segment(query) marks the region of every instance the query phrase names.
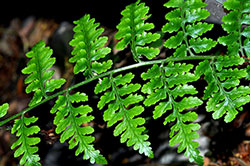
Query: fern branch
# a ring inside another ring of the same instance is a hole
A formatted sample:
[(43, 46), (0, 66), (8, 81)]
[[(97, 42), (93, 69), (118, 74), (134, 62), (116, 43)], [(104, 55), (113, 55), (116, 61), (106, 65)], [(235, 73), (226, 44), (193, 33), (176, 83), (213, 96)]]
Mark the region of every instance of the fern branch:
[(84, 127), (80, 126), (84, 123), (88, 123), (94, 119), (94, 117), (86, 114), (92, 112), (92, 108), (87, 105), (76, 107), (73, 106), (72, 103), (77, 102), (77, 103), (87, 101), (89, 97), (82, 93), (76, 93), (71, 96), (67, 90), (66, 96), (59, 96), (57, 101), (53, 108), (51, 109), (51, 113), (57, 113), (54, 120), (54, 124), (57, 125), (56, 132), (57, 134), (61, 134), (60, 137), (60, 143), (64, 143), (67, 139), (69, 144), (69, 149), (73, 149), (74, 147), (78, 146), (75, 153), (76, 156), (83, 152), (84, 152), (83, 159), (89, 159), (92, 164), (96, 162), (98, 164), (107, 164), (106, 159), (102, 156), (98, 150), (95, 150), (92, 144), (95, 137), (88, 135), (93, 133), (94, 131), (93, 127), (87, 126)]
[(209, 99), (206, 108), (208, 112), (214, 111), (213, 116), (214, 120), (220, 118), (225, 114), (226, 114), (225, 118), (225, 122), (231, 122), (236, 116), (239, 113), (237, 112), (242, 110), (242, 106), (249, 102), (250, 102), (250, 87), (240, 86), (240, 79), (245, 77), (247, 74), (246, 69), (238, 69), (236, 68), (234, 69), (231, 67), (243, 64), (244, 59), (237, 56), (234, 57), (230, 56), (219, 56), (216, 62), (212, 61), (211, 63), (207, 60), (200, 63), (196, 68), (196, 75), (200, 75), (204, 74), (205, 75), (204, 79), (207, 81), (208, 85), (204, 92), (204, 99)]
[(201, 127), (197, 124), (193, 123), (185, 124), (185, 122), (189, 121), (193, 121), (197, 119), (197, 114), (194, 112), (181, 113), (183, 110), (198, 106), (202, 104), (202, 101), (196, 97), (184, 97), (180, 102), (176, 101), (176, 97), (182, 97), (189, 94), (193, 95), (197, 93), (196, 89), (191, 85), (189, 85), (186, 83), (194, 81), (199, 78), (189, 72), (193, 67), (193, 65), (180, 64), (175, 64), (171, 62), (166, 66), (162, 62), (161, 66), (155, 65), (146, 72), (140, 76), (145, 80), (151, 80), (142, 87), (142, 92), (148, 94), (147, 98), (145, 99), (144, 104), (146, 106), (156, 105), (153, 114), (153, 118), (156, 119), (160, 117), (168, 111), (173, 109), (173, 112), (165, 118), (165, 124), (176, 121), (176, 123), (171, 127), (170, 140), (170, 145), (173, 146), (177, 144), (180, 144), (178, 148), (179, 153), (185, 150), (185, 156), (188, 157), (191, 162), (195, 162), (202, 165), (202, 158), (199, 154), (197, 148), (199, 144), (193, 140), (199, 137), (195, 131)]
[(142, 62), (135, 64), (123, 67), (116, 69), (111, 70), (107, 72), (94, 76), (93, 77), (78, 83), (66, 89), (60, 91), (52, 95), (51, 95), (37, 103), (12, 116), (8, 118), (1, 121), (0, 122), (0, 127), (4, 125), (10, 121), (14, 119), (15, 119), (21, 115), (30, 111), (42, 104), (55, 98), (63, 94), (67, 91), (70, 91), (77, 88), (96, 80), (107, 76), (111, 74), (114, 74), (133, 69), (145, 66), (170, 62), (186, 61), (193, 60), (203, 60), (205, 59), (212, 60), (216, 58), (216, 56), (196, 56), (194, 57), (175, 57), (166, 59), (158, 60), (154, 60), (146, 62)]
[(103, 116), (105, 121), (108, 121), (107, 126), (110, 127), (119, 122), (114, 131), (114, 136), (121, 135), (121, 143), (127, 142), (127, 146), (133, 146), (135, 150), (139, 150), (140, 155), (142, 153), (149, 157), (153, 158), (153, 153), (150, 144), (147, 140), (149, 135), (142, 133), (145, 132), (145, 127), (141, 127), (145, 123), (145, 119), (140, 117), (135, 117), (140, 115), (144, 111), (143, 107), (138, 105), (139, 102), (143, 100), (143, 97), (133, 93), (139, 90), (141, 86), (138, 84), (132, 84), (130, 83), (134, 76), (131, 72), (123, 76), (119, 75), (116, 77), (111, 76), (105, 78), (100, 82), (97, 85), (95, 89), (95, 93), (100, 93), (107, 90), (111, 87), (111, 90), (104, 93), (97, 105), (99, 109), (103, 109), (104, 106), (108, 104), (108, 107)]
[(213, 28), (212, 24), (203, 23), (199, 21), (207, 18), (211, 14), (204, 8), (207, 4), (199, 0), (171, 0), (164, 4), (165, 7), (170, 8), (176, 8), (168, 13), (167, 13), (165, 17), (168, 21), (163, 27), (161, 31), (171, 33), (176, 32), (177, 34), (168, 39), (165, 43), (164, 46), (171, 49), (176, 49), (174, 55), (175, 57), (192, 56), (199, 53), (207, 51), (214, 47), (218, 43), (210, 39), (204, 38), (200, 38), (200, 36)]

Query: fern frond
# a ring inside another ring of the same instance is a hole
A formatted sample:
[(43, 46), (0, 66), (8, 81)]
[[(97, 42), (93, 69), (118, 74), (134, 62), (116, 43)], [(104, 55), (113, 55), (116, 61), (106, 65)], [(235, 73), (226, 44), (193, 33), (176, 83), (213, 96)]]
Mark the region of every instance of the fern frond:
[[(189, 121), (193, 121), (197, 119), (197, 114), (194, 112), (188, 111), (190, 112), (183, 113), (184, 109), (189, 109), (201, 105), (202, 101), (196, 97), (189, 96), (197, 93), (196, 89), (192, 85), (188, 85), (187, 83), (195, 81), (199, 78), (193, 74), (189, 72), (194, 66), (190, 64), (180, 63), (170, 63), (165, 66), (163, 64), (160, 66), (156, 64), (145, 73), (142, 73), (141, 77), (145, 80), (149, 80), (142, 88), (142, 92), (148, 94), (148, 95), (144, 102), (144, 106), (149, 106), (156, 105), (153, 114), (153, 118), (156, 119), (160, 117), (168, 111), (173, 110), (165, 119), (164, 124), (177, 121), (171, 128), (170, 138), (170, 145), (173, 146), (179, 143), (178, 151), (179, 153), (185, 150), (185, 156), (188, 157), (191, 162), (195, 162), (199, 164), (203, 162), (201, 157), (197, 148), (199, 144), (193, 140), (199, 137), (195, 131), (200, 128), (199, 124), (191, 123), (185, 124)], [(180, 101), (176, 98), (183, 98)]]
[(29, 106), (31, 106), (41, 101), (44, 96), (46, 99), (48, 92), (52, 92), (56, 89), (58, 89), (65, 83), (65, 79), (51, 79), (55, 71), (49, 69), (53, 66), (55, 62), (55, 58), (51, 58), (52, 53), (52, 49), (48, 48), (50, 47), (45, 47), (45, 45), (44, 41), (40, 41), (34, 46), (33, 47), (31, 51), (26, 54), (27, 57), (32, 59), (27, 63), (27, 67), (25, 67), (22, 71), (23, 74), (29, 74), (29, 75), (25, 80), (25, 84), (29, 84), (26, 88), (26, 93), (35, 92), (33, 97), (29, 104)]
[(95, 73), (99, 74), (105, 72), (112, 67), (112, 60), (104, 61), (105, 62), (99, 61), (103, 58), (108, 54), (110, 53), (111, 49), (107, 47), (104, 47), (105, 43), (107, 42), (108, 38), (104, 36), (100, 37), (104, 30), (103, 28), (98, 28), (100, 24), (99, 23), (95, 23), (95, 19), (90, 19), (90, 15), (86, 14), (80, 19), (74, 22), (76, 25), (73, 30), (75, 32), (74, 37), (70, 43), (70, 45), (74, 47), (74, 49), (72, 52), (73, 57), (69, 58), (69, 62), (74, 63), (75, 63), (74, 70), (74, 74), (79, 74), (77, 73), (83, 72), (84, 76), (91, 77)]
[(204, 74), (205, 75), (204, 79), (207, 81), (208, 85), (205, 90), (204, 95), (204, 100), (209, 99), (206, 108), (208, 112), (213, 112), (213, 118), (216, 119), (221, 118), (225, 113), (225, 122), (231, 122), (236, 116), (239, 113), (237, 112), (242, 110), (242, 106), (249, 102), (250, 102), (250, 88), (245, 86), (240, 86), (240, 79), (245, 77), (247, 74), (246, 69), (231, 68), (234, 66), (243, 65), (244, 59), (237, 56), (231, 57), (233, 56), (219, 56), (216, 62), (211, 62), (211, 63), (207, 60), (200, 63), (196, 68), (196, 75), (200, 75)]
[(92, 112), (92, 108), (87, 105), (82, 105), (78, 107), (74, 107), (72, 103), (76, 103), (88, 101), (88, 97), (86, 94), (77, 92), (77, 93), (70, 95), (67, 90), (66, 96), (60, 95), (54, 106), (51, 110), (51, 113), (57, 113), (54, 120), (54, 124), (57, 125), (56, 129), (56, 133), (60, 135), (60, 143), (64, 143), (67, 139), (69, 144), (69, 149), (73, 149), (77, 146), (75, 154), (77, 156), (81, 153), (83, 153), (83, 159), (86, 160), (90, 159), (90, 161), (92, 164), (96, 162), (98, 164), (107, 164), (106, 159), (101, 155), (99, 151), (94, 148), (92, 144), (95, 138), (89, 135), (95, 131), (91, 126), (82, 126), (82, 124), (92, 121), (94, 117), (88, 114)]
[[(144, 111), (144, 108), (137, 104), (144, 99), (142, 95), (133, 94), (140, 89), (141, 85), (139, 84), (132, 84), (131, 81), (134, 77), (134, 74), (130, 73), (123, 76), (121, 75), (114, 77), (111, 75), (105, 78), (100, 82), (96, 85), (95, 92), (97, 94), (103, 92), (105, 92), (101, 97), (97, 105), (99, 109), (103, 109), (105, 105), (108, 105), (108, 109), (104, 111), (104, 120), (108, 122), (106, 126), (110, 127), (117, 124), (114, 131), (114, 136), (118, 136), (121, 135), (121, 140), (120, 138), (121, 144), (127, 142), (127, 146), (133, 146), (134, 150), (139, 150), (140, 155), (142, 153), (149, 157), (153, 158), (153, 153), (150, 144), (147, 140), (148, 140), (148, 135), (144, 133), (146, 128), (142, 126), (145, 122), (145, 119), (141, 117), (137, 117)], [(106, 90), (110, 89), (110, 91)]]
[(0, 118), (4, 117), (6, 115), (9, 108), (9, 104), (7, 103), (5, 103), (1, 105), (0, 108)]
[(222, 27), (228, 34), (227, 36), (223, 36), (218, 39), (219, 43), (225, 46), (227, 46), (228, 50), (228, 55), (237, 56), (246, 56), (250, 57), (250, 46), (249, 42), (250, 34), (250, 29), (248, 26), (244, 26), (250, 24), (250, 10), (249, 5), (250, 7), (250, 2), (246, 0), (228, 0), (223, 3), (224, 8), (230, 11), (227, 15), (225, 15), (222, 19), (223, 22)]
[(119, 25), (117, 27), (118, 31), (115, 36), (116, 39), (121, 40), (117, 43), (116, 48), (121, 50), (125, 49), (126, 46), (130, 45), (134, 59), (134, 60), (139, 61), (140, 61), (140, 56), (142, 55), (146, 57), (147, 59), (151, 59), (155, 57), (161, 51), (157, 48), (153, 48), (146, 45), (160, 38), (160, 34), (148, 32), (147, 31), (151, 30), (155, 27), (153, 23), (145, 23), (145, 22), (150, 16), (149, 14), (148, 16), (149, 7), (145, 6), (145, 3), (140, 3), (140, 0), (138, 0), (138, 1), (127, 6), (126, 9), (121, 12), (122, 16), (123, 16), (121, 20)]
[(11, 131), (12, 134), (17, 133), (15, 134), (19, 137), (17, 141), (12, 144), (11, 149), (13, 149), (18, 148), (15, 150), (14, 157), (17, 157), (22, 156), (20, 161), (20, 165), (31, 166), (38, 166), (42, 165), (39, 163), (40, 157), (35, 153), (38, 151), (38, 147), (34, 145), (36, 145), (40, 142), (40, 138), (36, 137), (30, 137), (30, 135), (37, 134), (40, 130), (41, 129), (37, 126), (35, 126), (27, 127), (31, 124), (36, 122), (38, 118), (34, 117), (27, 118), (22, 114), (20, 119), (16, 119), (14, 123), (13, 127)]
[(210, 39), (204, 38), (200, 38), (202, 35), (213, 28), (214, 25), (201, 22), (200, 21), (207, 18), (211, 14), (204, 8), (207, 4), (199, 0), (171, 0), (164, 4), (165, 7), (170, 8), (176, 8), (168, 13), (167, 13), (165, 17), (168, 22), (163, 26), (162, 31), (166, 33), (166, 32), (171, 33), (176, 32), (177, 34), (171, 37), (165, 42), (164, 46), (171, 49), (176, 49), (174, 56), (177, 57), (182, 57), (190, 55), (193, 56), (193, 55), (208, 51), (215, 46), (217, 42)]

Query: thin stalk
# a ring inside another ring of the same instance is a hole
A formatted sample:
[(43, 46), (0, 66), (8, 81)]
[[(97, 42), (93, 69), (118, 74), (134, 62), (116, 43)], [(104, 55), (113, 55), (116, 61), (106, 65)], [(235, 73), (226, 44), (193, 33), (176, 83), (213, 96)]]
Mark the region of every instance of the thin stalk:
[(215, 80), (215, 82), (218, 86), (220, 90), (220, 91), (223, 95), (225, 98), (225, 103), (229, 103), (228, 104), (232, 109), (233, 110), (237, 110), (235, 109), (236, 107), (233, 101), (228, 95), (228, 94), (224, 88), (221, 84), (221, 83), (217, 75), (216, 74), (216, 70), (215, 65), (213, 62), (210, 66), (210, 67), (212, 71), (212, 75)]
[(131, 25), (132, 29), (132, 35), (131, 46), (131, 50), (133, 57), (136, 62), (141, 62), (141, 61), (137, 54), (136, 47), (136, 35), (135, 24), (134, 19), (135, 21), (135, 17), (134, 13), (136, 9), (135, 8), (131, 14), (131, 18), (132, 17), (131, 21), (132, 27)]
[(242, 31), (241, 16), (243, 15), (239, 15), (238, 20), (238, 30), (239, 36), (238, 37), (239, 45), (240, 49), (239, 47), (239, 52), (240, 52), (242, 57), (244, 57), (245, 54), (244, 53), (242, 39), (242, 34), (241, 36)]
[[(189, 51), (190, 56), (195, 56), (190, 48), (188, 40), (187, 36), (188, 38), (185, 27), (186, 21), (182, 21), (181, 26), (181, 28), (184, 34), (184, 41), (187, 48), (188, 53)], [(185, 20), (185, 18), (184, 13), (182, 8), (180, 8), (181, 12), (181, 19), (184, 20)]]
[(18, 113), (0, 122), (0, 127), (12, 120), (20, 116), (21, 115), (26, 113), (32, 110), (42, 104), (53, 99), (62, 94), (66, 92), (66, 91), (70, 91), (74, 89), (84, 85), (100, 78), (113, 74), (141, 67), (155, 64), (159, 64), (169, 62), (181, 61), (192, 60), (203, 60), (207, 59), (212, 60), (217, 57), (215, 56), (194, 56), (190, 57), (178, 57), (166, 59), (149, 61), (145, 62), (141, 62), (136, 64), (131, 65), (116, 69), (110, 71), (93, 77), (74, 85), (66, 89), (60, 91), (50, 96), (49, 96), (38, 103), (30, 107), (29, 107)]

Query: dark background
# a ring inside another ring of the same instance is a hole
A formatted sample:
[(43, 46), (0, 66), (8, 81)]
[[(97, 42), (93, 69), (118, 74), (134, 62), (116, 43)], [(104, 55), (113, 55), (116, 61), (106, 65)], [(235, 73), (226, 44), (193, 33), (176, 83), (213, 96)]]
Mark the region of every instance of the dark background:
[[(136, 2), (136, 0), (119, 0), (113, 1), (105, 0), (87, 0), (73, 1), (75, 0), (67, 1), (60, 1), (46, 0), (44, 1), (6, 1), (1, 5), (0, 10), (0, 24), (7, 26), (12, 19), (15, 18), (25, 19), (29, 16), (34, 16), (38, 18), (44, 18), (53, 19), (58, 22), (65, 21), (71, 22), (80, 18), (85, 14), (90, 14), (92, 18), (96, 18), (96, 21), (109, 28), (114, 28), (118, 24), (121, 17), (120, 13), (125, 7), (127, 5), (133, 2)], [(163, 0), (152, 0), (150, 1), (144, 1), (146, 5), (150, 7), (150, 14), (152, 14), (152, 19), (157, 27), (163, 26), (164, 16), (167, 9), (162, 5), (167, 1)]]

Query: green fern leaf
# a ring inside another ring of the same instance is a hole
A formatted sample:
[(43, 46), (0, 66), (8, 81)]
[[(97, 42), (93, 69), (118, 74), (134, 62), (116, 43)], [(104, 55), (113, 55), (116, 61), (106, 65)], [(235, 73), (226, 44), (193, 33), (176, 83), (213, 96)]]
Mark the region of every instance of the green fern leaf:
[(93, 145), (94, 137), (89, 135), (95, 131), (91, 126), (86, 126), (82, 127), (82, 123), (87, 123), (93, 120), (94, 116), (87, 115), (92, 112), (92, 108), (87, 105), (82, 105), (78, 107), (74, 107), (71, 103), (76, 103), (83, 102), (88, 100), (88, 96), (86, 94), (77, 92), (77, 93), (71, 95), (67, 92), (66, 96), (59, 96), (57, 101), (53, 108), (51, 109), (51, 113), (56, 113), (55, 119), (53, 123), (57, 125), (56, 132), (57, 134), (61, 134), (60, 137), (60, 142), (62, 143), (68, 140), (69, 145), (69, 149), (72, 149), (77, 146), (75, 154), (77, 157), (81, 153), (83, 153), (83, 159), (86, 160), (90, 159), (90, 161), (92, 164), (96, 162), (98, 164), (107, 164), (106, 159), (101, 155), (99, 151), (94, 149)]
[[(97, 73), (99, 74), (105, 72), (112, 67), (112, 61), (108, 59), (107, 63), (100, 60), (106, 56), (106, 55), (110, 53), (111, 49), (106, 47), (104, 47), (108, 39), (107, 37), (100, 37), (104, 30), (103, 28), (97, 28), (99, 27), (99, 23), (95, 23), (95, 19), (90, 19), (90, 15), (87, 14), (80, 19), (74, 22), (76, 25), (73, 30), (75, 31), (74, 37), (70, 43), (70, 45), (74, 47), (74, 49), (72, 52), (73, 57), (69, 58), (69, 62), (74, 63), (75, 63), (74, 70), (74, 74), (77, 74), (81, 72), (86, 76), (89, 77), (93, 76), (93, 73)], [(97, 62), (97, 61), (101, 61), (102, 62)]]
[(200, 38), (203, 34), (209, 31), (213, 28), (214, 25), (201, 22), (200, 21), (207, 18), (211, 14), (205, 9), (203, 9), (207, 4), (199, 0), (171, 0), (164, 4), (165, 7), (170, 8), (176, 8), (165, 15), (165, 17), (168, 22), (163, 26), (162, 31), (166, 33), (166, 32), (170, 33), (177, 32), (175, 36), (170, 37), (164, 44), (165, 47), (172, 49), (177, 49), (174, 53), (174, 57), (182, 57), (190, 55), (192, 56), (195, 55), (193, 51), (198, 54), (202, 52), (205, 52), (216, 46), (217, 42), (210, 39), (204, 38)]
[(52, 52), (52, 51), (49, 47), (45, 47), (45, 45), (44, 41), (40, 41), (33, 47), (31, 51), (26, 54), (27, 57), (32, 59), (27, 63), (27, 67), (25, 67), (22, 71), (23, 74), (29, 74), (29, 75), (25, 80), (25, 84), (29, 84), (26, 88), (26, 93), (35, 92), (33, 97), (29, 104), (29, 106), (31, 106), (41, 101), (44, 96), (46, 99), (48, 92), (52, 92), (56, 89), (58, 89), (65, 83), (65, 79), (51, 79), (55, 71), (49, 69), (53, 66), (55, 62), (55, 58), (51, 58)]
[(196, 37), (200, 36), (205, 33), (211, 30), (212, 30), (213, 26), (214, 25), (210, 24), (198, 22), (197, 24), (189, 25), (186, 26), (186, 28), (187, 34), (193, 38), (198, 38)]
[(234, 1), (236, 0), (227, 0), (227, 1), (223, 3), (225, 9), (230, 10), (239, 10), (241, 7), (241, 3), (240, 5), (241, 1), (236, 1), (238, 0)]
[(197, 8), (199, 9), (190, 10), (190, 9), (186, 11), (186, 18), (185, 18), (187, 23), (196, 23), (194, 22), (200, 21), (207, 18), (210, 14), (206, 9), (205, 9)]
[(179, 31), (176, 36), (173, 36), (165, 42), (164, 46), (168, 48), (172, 48), (176, 49), (177, 47), (181, 45), (184, 39), (184, 33), (181, 31)]
[[(178, 16), (176, 19), (172, 20), (172, 17), (171, 19), (172, 16), (173, 17), (172, 15), (170, 16), (167, 15), (166, 18), (168, 18), (168, 20), (172, 22), (170, 22), (166, 23), (163, 27), (162, 30), (163, 32), (174, 33), (172, 32), (177, 32), (181, 27), (181, 20), (179, 17), (178, 19), (179, 15)], [(169, 19), (168, 16), (169, 17), (170, 17)]]
[(193, 48), (193, 49), (195, 52), (196, 53), (206, 52), (207, 51), (214, 47), (216, 44), (216, 42), (211, 39), (203, 38), (204, 39), (199, 38), (195, 39), (193, 38), (189, 40), (190, 44), (190, 47)]
[(228, 55), (237, 56), (250, 56), (250, 52), (249, 49), (250, 47), (248, 43), (249, 39), (249, 30), (248, 26), (243, 26), (245, 25), (249, 25), (250, 23), (250, 18), (249, 11), (250, 13), (249, 5), (250, 7), (250, 2), (245, 0), (241, 1), (242, 0), (228, 0), (223, 3), (224, 8), (225, 8), (230, 11), (230, 12), (221, 19), (224, 23), (223, 25), (222, 23), (222, 27), (228, 34), (228, 35), (220, 37), (219, 36), (218, 42), (223, 45), (227, 46), (228, 50)]
[(13, 127), (11, 131), (12, 134), (17, 133), (15, 134), (19, 137), (17, 141), (12, 144), (11, 149), (13, 149), (18, 148), (15, 150), (14, 157), (17, 157), (22, 156), (20, 161), (20, 165), (31, 166), (38, 166), (42, 165), (39, 163), (40, 157), (35, 153), (38, 151), (38, 147), (34, 145), (36, 145), (40, 142), (40, 138), (36, 137), (28, 137), (34, 134), (37, 134), (40, 130), (41, 129), (37, 126), (35, 126), (27, 127), (31, 124), (36, 122), (38, 118), (33, 117), (27, 118), (22, 114), (20, 119), (16, 119), (14, 123)]
[(140, 3), (140, 0), (139, 0), (135, 3), (133, 3), (127, 6), (126, 9), (121, 12), (122, 16), (123, 16), (120, 23), (117, 27), (118, 31), (115, 36), (116, 39), (121, 40), (117, 43), (116, 48), (122, 50), (129, 45), (130, 45), (134, 59), (134, 60), (139, 61), (141, 61), (139, 59), (141, 55), (145, 56), (147, 59), (151, 59), (155, 57), (160, 52), (158, 48), (153, 48), (145, 45), (152, 43), (152, 42), (157, 40), (160, 38), (160, 34), (155, 33), (145, 32), (154, 28), (154, 24), (150, 23), (145, 23), (145, 21), (151, 16), (147, 15), (150, 7), (145, 6), (145, 3)]
[[(133, 78), (135, 74), (129, 73), (123, 76), (119, 75), (115, 77), (111, 76), (105, 78), (96, 85), (95, 92), (98, 93), (105, 92), (97, 105), (99, 109), (103, 109), (105, 105), (108, 105), (108, 109), (104, 111), (104, 120), (108, 122), (106, 126), (110, 127), (117, 124), (114, 131), (114, 136), (118, 136), (121, 135), (121, 140), (120, 138), (121, 144), (127, 142), (127, 146), (133, 146), (134, 150), (138, 150), (141, 155), (142, 153), (149, 157), (153, 158), (153, 153), (150, 144), (151, 143), (147, 141), (149, 136), (143, 132), (147, 129), (141, 125), (145, 124), (145, 118), (138, 117), (145, 109), (141, 106), (137, 104), (144, 99), (141, 95), (133, 94), (140, 89), (141, 85), (135, 84), (130, 83)], [(105, 91), (111, 88), (111, 90), (106, 92)], [(109, 87), (107, 88), (101, 88), (103, 87)]]
[[(186, 84), (189, 82), (197, 81), (197, 77), (189, 72), (194, 66), (190, 64), (182, 64), (178, 63), (174, 64), (172, 62), (165, 66), (162, 64), (161, 66), (155, 65), (146, 72), (141, 75), (143, 80), (149, 80), (149, 82), (142, 87), (142, 93), (148, 93), (147, 97), (144, 101), (144, 105), (147, 106), (156, 105), (153, 114), (153, 118), (155, 119), (159, 118), (168, 111), (172, 110), (173, 112), (165, 118), (164, 124), (177, 121), (171, 129), (170, 138), (170, 146), (175, 146), (173, 145), (179, 144), (178, 151), (179, 153), (185, 150), (185, 156), (188, 157), (191, 162), (195, 162), (201, 165), (203, 161), (201, 157), (197, 148), (199, 144), (193, 140), (199, 137), (195, 131), (199, 129), (199, 125), (194, 123), (186, 124), (184, 123), (188, 121), (193, 121), (197, 119), (197, 114), (194, 112), (181, 113), (185, 110), (201, 105), (202, 101), (196, 97), (188, 96), (190, 97), (185, 97), (180, 101), (176, 101), (176, 97), (181, 97), (198, 93), (195, 88), (191, 85)], [(161, 82), (157, 85), (156, 82)]]
[(239, 86), (240, 79), (246, 77), (247, 73), (245, 69), (232, 69), (232, 67), (243, 64), (244, 59), (236, 56), (235, 57), (227, 56), (220, 56), (216, 62), (211, 63), (207, 60), (202, 62), (197, 66), (196, 71), (199, 75), (203, 74), (205, 75), (204, 79), (207, 81), (208, 85), (205, 90), (203, 99), (209, 99), (206, 107), (208, 112), (214, 111), (213, 118), (216, 119), (220, 118), (225, 114), (225, 122), (231, 122), (242, 108), (242, 106), (249, 102), (250, 102), (250, 87)]
[(9, 108), (9, 104), (7, 103), (5, 103), (1, 105), (0, 108), (0, 118), (4, 117), (6, 115)]

